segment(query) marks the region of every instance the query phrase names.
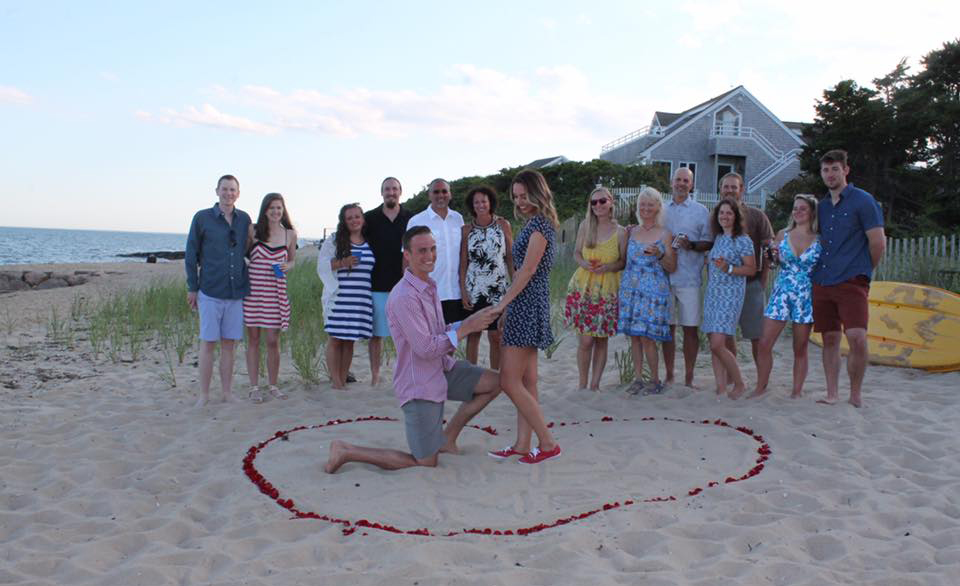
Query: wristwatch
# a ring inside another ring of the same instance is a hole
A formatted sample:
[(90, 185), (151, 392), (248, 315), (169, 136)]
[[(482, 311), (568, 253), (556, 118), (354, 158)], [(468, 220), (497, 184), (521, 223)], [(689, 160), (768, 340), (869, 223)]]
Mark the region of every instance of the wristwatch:
[(728, 264), (728, 266), (727, 273), (731, 275), (732, 275), (733, 267), (733, 265), (732, 264)]

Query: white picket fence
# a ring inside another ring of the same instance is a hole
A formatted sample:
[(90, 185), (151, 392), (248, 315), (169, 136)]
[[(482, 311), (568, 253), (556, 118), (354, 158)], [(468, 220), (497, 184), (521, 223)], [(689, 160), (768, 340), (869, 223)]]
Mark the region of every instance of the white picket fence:
[(953, 290), (960, 290), (960, 235), (945, 235), (898, 239), (888, 238), (886, 252), (874, 275), (874, 280), (885, 280), (923, 283)]

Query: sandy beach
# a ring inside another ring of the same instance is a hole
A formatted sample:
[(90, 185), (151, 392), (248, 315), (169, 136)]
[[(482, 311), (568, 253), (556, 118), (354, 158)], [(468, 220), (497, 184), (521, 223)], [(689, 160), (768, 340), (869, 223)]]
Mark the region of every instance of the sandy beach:
[[(613, 339), (600, 393), (576, 390), (575, 337), (569, 333), (551, 359), (540, 357), (540, 399), (564, 452), (560, 459), (536, 466), (490, 460), (484, 453), (511, 443), (516, 411), (504, 395), (495, 400), (460, 437), (461, 455), (442, 455), (440, 467), (389, 472), (351, 463), (332, 476), (321, 471), (331, 439), (406, 449), (400, 412), (389, 384), (370, 387), (365, 347), (359, 345), (353, 368), (360, 381), (341, 391), (301, 383), (286, 355), (281, 364), (281, 385), (291, 398), (257, 405), (244, 401), (196, 408), (196, 348), (192, 348), (170, 387), (160, 353), (150, 351), (137, 363), (94, 359), (80, 337), (72, 350), (47, 339), (44, 322), (53, 306), (66, 315), (78, 294), (92, 299), (157, 277), (182, 277), (181, 263), (97, 265), (102, 275), (81, 286), (0, 295), (0, 392), (3, 398), (0, 455), (0, 584), (220, 585), (367, 584), (548, 584), (952, 586), (960, 582), (960, 407), (960, 372), (941, 374), (874, 366), (867, 370), (863, 409), (816, 404), (825, 394), (819, 348), (811, 347), (811, 367), (803, 399), (789, 400), (792, 362), (789, 337), (780, 337), (770, 392), (762, 400), (716, 400), (708, 352), (700, 352), (696, 376), (701, 391), (674, 385), (663, 396), (631, 397), (620, 388), (613, 352), (628, 349), (624, 337)], [(261, 446), (251, 464), (278, 497), (263, 494), (243, 469), (251, 447)], [(247, 388), (244, 361), (236, 360), (235, 387), (239, 396)], [(756, 380), (752, 362), (741, 360), (746, 380)], [(393, 418), (333, 423), (370, 417)], [(848, 389), (841, 375), (841, 398)]]

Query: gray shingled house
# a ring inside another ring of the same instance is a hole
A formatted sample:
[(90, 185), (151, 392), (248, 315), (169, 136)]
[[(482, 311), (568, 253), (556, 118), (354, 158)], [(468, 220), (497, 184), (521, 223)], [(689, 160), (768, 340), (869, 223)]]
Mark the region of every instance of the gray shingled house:
[(622, 164), (644, 164), (663, 165), (672, 174), (678, 167), (689, 167), (694, 171), (696, 192), (700, 201), (714, 199), (720, 177), (732, 170), (744, 176), (749, 200), (763, 205), (766, 195), (774, 192), (800, 173), (799, 155), (804, 145), (802, 134), (803, 123), (782, 122), (741, 85), (680, 113), (656, 112), (650, 125), (610, 142), (602, 147), (600, 158)]

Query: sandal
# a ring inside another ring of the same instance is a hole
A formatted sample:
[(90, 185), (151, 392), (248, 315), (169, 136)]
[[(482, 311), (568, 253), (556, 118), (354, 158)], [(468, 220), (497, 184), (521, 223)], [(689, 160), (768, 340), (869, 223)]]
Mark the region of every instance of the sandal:
[(256, 404), (260, 404), (264, 402), (264, 397), (262, 392), (258, 386), (252, 386), (248, 394), (248, 399), (252, 402)]
[(275, 385), (269, 385), (268, 390), (269, 394), (274, 398), (284, 400), (288, 398), (288, 395), (283, 392)]

